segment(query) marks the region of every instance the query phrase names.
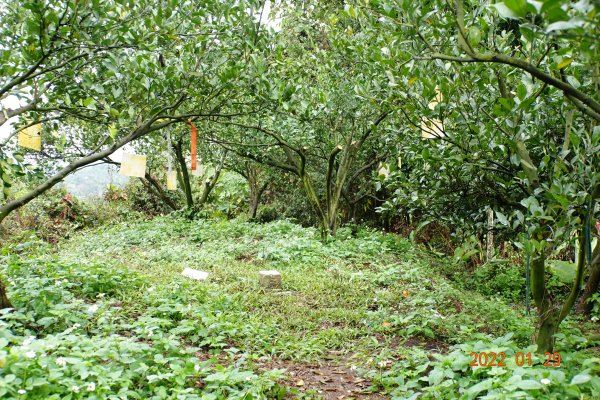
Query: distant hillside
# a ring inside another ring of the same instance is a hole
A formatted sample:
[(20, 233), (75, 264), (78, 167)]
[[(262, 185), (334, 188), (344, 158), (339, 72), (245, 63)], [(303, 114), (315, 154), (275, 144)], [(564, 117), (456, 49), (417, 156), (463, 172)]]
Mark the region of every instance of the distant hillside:
[(114, 184), (119, 186), (123, 186), (127, 183), (128, 178), (118, 174), (118, 167), (106, 164), (98, 164), (83, 169), (68, 176), (64, 181), (64, 183), (68, 190), (77, 197), (84, 198), (88, 198), (102, 195), (106, 189), (108, 184)]

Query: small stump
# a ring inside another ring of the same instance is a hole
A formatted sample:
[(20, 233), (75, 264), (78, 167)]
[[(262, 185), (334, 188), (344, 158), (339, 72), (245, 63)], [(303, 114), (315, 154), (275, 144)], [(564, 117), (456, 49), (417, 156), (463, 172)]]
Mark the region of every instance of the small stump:
[(282, 279), (281, 275), (278, 271), (274, 270), (270, 270), (268, 271), (259, 271), (259, 283), (262, 288), (269, 289), (280, 289), (281, 287)]

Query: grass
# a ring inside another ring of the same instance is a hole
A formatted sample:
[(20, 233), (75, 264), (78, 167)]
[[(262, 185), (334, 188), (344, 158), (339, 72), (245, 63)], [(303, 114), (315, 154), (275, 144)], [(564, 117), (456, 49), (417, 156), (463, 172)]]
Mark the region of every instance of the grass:
[[(65, 394), (69, 385), (84, 388), (93, 377), (94, 391), (84, 393), (106, 399), (111, 392), (134, 398), (275, 398), (287, 395), (309, 397), (320, 394), (296, 383), (275, 367), (292, 370), (319, 363), (331, 368), (342, 365), (349, 374), (357, 365), (359, 373), (374, 383), (371, 389), (406, 397), (440, 387), (457, 395), (462, 389), (438, 378), (426, 383), (433, 371), (441, 370), (468, 356), (468, 349), (503, 345), (513, 350), (528, 347), (534, 321), (523, 316), (523, 311), (451, 283), (440, 271), (449, 261), (428, 253), (399, 236), (363, 229), (353, 236), (350, 229), (342, 228), (336, 238), (323, 243), (317, 231), (281, 221), (261, 225), (242, 221), (186, 220), (167, 216), (148, 221), (125, 222), (80, 234), (50, 250), (27, 242), (4, 250), (2, 273), (9, 278), (9, 293), (19, 312), (2, 314), (0, 337), (7, 337), (0, 355), (0, 361), (11, 368), (0, 377), (0, 396), (19, 398), (19, 386), (33, 399)], [(446, 377), (469, 388), (482, 379), (481, 373), (460, 364), (458, 369), (443, 370)], [(263, 291), (258, 284), (258, 270), (275, 269), (283, 274), (282, 291)], [(55, 374), (64, 370), (56, 363), (57, 357), (72, 357), (77, 354), (67, 374), (56, 375), (50, 384), (41, 363), (50, 364)], [(186, 266), (210, 272), (208, 281), (198, 282), (179, 275)], [(591, 367), (583, 365), (584, 353), (572, 363), (577, 366), (563, 380)], [(33, 351), (46, 356), (35, 365), (26, 353)], [(451, 358), (432, 362), (431, 355), (442, 352)], [(480, 390), (493, 391), (495, 383)], [(31, 336), (35, 337), (33, 345), (26, 340)], [(503, 336), (501, 344), (491, 342)], [(541, 390), (536, 384), (530, 390)]]

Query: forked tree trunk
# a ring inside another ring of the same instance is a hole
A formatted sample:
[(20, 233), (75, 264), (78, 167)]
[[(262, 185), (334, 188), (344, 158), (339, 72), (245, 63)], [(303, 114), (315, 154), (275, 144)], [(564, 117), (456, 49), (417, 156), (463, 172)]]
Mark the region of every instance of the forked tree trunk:
[(580, 235), (579, 240), (580, 247), (579, 254), (579, 260), (575, 277), (571, 291), (567, 299), (562, 306), (555, 301), (547, 290), (545, 283), (545, 256), (542, 250), (542, 254), (537, 254), (533, 259), (531, 265), (531, 284), (532, 296), (537, 308), (539, 317), (538, 322), (538, 329), (536, 335), (537, 352), (542, 354), (548, 352), (553, 353), (555, 340), (554, 336), (558, 331), (560, 324), (570, 312), (577, 298), (580, 291), (580, 287), (585, 263), (584, 256), (583, 235)]
[(246, 162), (243, 170), (236, 171), (241, 174), (248, 182), (249, 194), (249, 210), (250, 220), (256, 220), (257, 210), (262, 196), (271, 180), (267, 177), (263, 184), (260, 183), (261, 179), (265, 175), (261, 169), (256, 166)]
[(537, 349), (538, 353), (554, 352), (554, 346), (555, 340), (554, 336), (558, 331), (560, 322), (559, 320), (560, 308), (547, 311), (542, 315), (540, 315), (539, 323), (536, 341)]
[(310, 204), (318, 219), (321, 229), (321, 235), (324, 239), (327, 235), (328, 220), (321, 207), (320, 201), (313, 184), (312, 180), (308, 174), (304, 173), (299, 176), (302, 182), (305, 193), (308, 199)]
[(250, 210), (250, 219), (252, 220), (256, 219), (257, 211), (259, 205), (263, 194), (267, 187), (268, 187), (269, 181), (267, 181), (258, 189), (258, 185), (254, 186), (250, 185), (250, 202), (249, 206)]
[(178, 140), (180, 141), (175, 142), (173, 146), (177, 161), (179, 165), (178, 174), (181, 179), (182, 186), (186, 199), (186, 204), (188, 208), (192, 208), (194, 205), (189, 174), (187, 170), (187, 165), (183, 153), (183, 145), (182, 140)]

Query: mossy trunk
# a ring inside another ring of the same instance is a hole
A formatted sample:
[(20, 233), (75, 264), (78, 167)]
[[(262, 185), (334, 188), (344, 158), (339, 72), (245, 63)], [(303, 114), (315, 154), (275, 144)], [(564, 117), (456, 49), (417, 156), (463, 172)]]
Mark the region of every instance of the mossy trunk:
[(0, 309), (10, 308), (14, 308), (13, 307), (10, 301), (7, 296), (5, 284), (0, 280)]
[(258, 206), (259, 206), (262, 196), (269, 184), (269, 179), (265, 180), (261, 186), (260, 182), (261, 174), (259, 169), (250, 165), (246, 165), (246, 171), (242, 174), (246, 179), (248, 183), (249, 191), (249, 212), (251, 221), (256, 219)]
[(250, 205), (249, 203), (250, 211), (250, 220), (256, 220), (257, 210), (259, 205), (263, 194), (267, 187), (269, 183), (268, 181), (263, 184), (263, 186), (259, 188), (255, 187), (250, 189)]
[(547, 312), (540, 317), (536, 342), (537, 348), (537, 352), (541, 354), (548, 352), (553, 353), (555, 340), (554, 336), (558, 331), (560, 321), (559, 310), (555, 310), (551, 312)]
[(554, 335), (558, 332), (560, 324), (571, 311), (580, 291), (581, 282), (585, 263), (584, 258), (583, 244), (584, 236), (580, 232), (579, 241), (579, 260), (575, 277), (571, 291), (568, 297), (562, 305), (558, 304), (548, 291), (545, 282), (545, 258), (544, 249), (537, 254), (535, 254), (531, 264), (531, 287), (532, 295), (538, 311), (539, 319), (536, 336), (537, 352), (543, 354), (547, 352), (553, 352), (554, 348)]
[(319, 199), (314, 188), (314, 186), (308, 174), (305, 173), (300, 175), (304, 190), (310, 204), (314, 211), (317, 216), (319, 223), (321, 227), (321, 236), (324, 237), (328, 234), (328, 222), (326, 217), (321, 207)]
[(558, 325), (554, 316), (550, 311), (552, 306), (550, 297), (545, 285), (545, 257), (543, 252), (532, 259), (530, 275), (531, 279), (530, 285), (533, 299), (536, 305), (539, 317), (536, 335), (537, 353), (551, 352), (554, 346), (554, 335), (557, 331)]

